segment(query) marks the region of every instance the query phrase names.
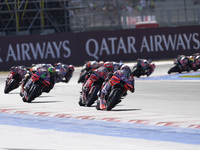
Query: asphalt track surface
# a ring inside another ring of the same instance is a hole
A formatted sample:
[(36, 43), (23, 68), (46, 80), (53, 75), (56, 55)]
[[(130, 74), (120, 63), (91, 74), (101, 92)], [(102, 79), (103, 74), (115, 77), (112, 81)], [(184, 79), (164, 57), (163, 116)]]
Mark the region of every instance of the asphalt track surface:
[[(88, 149), (117, 149), (156, 150), (200, 150), (200, 102), (199, 98), (200, 78), (185, 78), (179, 77), (185, 74), (174, 74), (168, 75), (167, 72), (173, 64), (170, 60), (165, 62), (156, 62), (156, 71), (149, 77), (135, 78), (135, 93), (130, 93), (111, 111), (98, 111), (94, 107), (80, 107), (78, 103), (81, 84), (77, 83), (80, 71), (80, 68), (75, 68), (76, 70), (72, 78), (69, 83), (57, 83), (54, 89), (49, 93), (44, 93), (39, 97), (35, 99), (32, 103), (24, 103), (19, 95), (19, 88), (13, 91), (8, 94), (4, 94), (4, 83), (7, 73), (0, 73), (0, 149), (81, 149), (81, 150)], [(192, 72), (189, 74), (200, 74), (200, 72)], [(127, 65), (133, 66), (134, 62)]]

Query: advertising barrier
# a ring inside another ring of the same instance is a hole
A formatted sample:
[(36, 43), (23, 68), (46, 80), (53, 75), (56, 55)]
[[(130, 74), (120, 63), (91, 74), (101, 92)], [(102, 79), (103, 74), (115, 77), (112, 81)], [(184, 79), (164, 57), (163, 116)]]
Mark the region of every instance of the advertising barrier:
[(57, 62), (60, 62), (77, 66), (82, 66), (87, 60), (120, 61), (134, 61), (138, 58), (143, 58), (156, 60), (177, 58), (176, 57), (182, 54), (187, 55), (191, 55), (194, 53), (200, 52), (200, 26), (189, 26), (185, 27), (172, 27), (156, 28), (134, 29), (130, 29), (106, 31), (83, 32), (79, 33), (62, 33), (43, 35), (30, 35), (22, 36), (0, 37), (0, 71), (7, 71), (12, 66), (22, 65), (29, 66), (32, 64), (41, 63), (49, 63), (53, 64)]

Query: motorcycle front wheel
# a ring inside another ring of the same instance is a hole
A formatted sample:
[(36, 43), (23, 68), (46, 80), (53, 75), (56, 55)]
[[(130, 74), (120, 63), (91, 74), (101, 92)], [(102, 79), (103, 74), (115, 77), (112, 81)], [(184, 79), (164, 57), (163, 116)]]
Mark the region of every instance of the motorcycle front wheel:
[(168, 74), (171, 74), (173, 72), (177, 72), (181, 73), (181, 72), (178, 66), (177, 65), (169, 69)]
[(38, 94), (40, 90), (40, 87), (38, 85), (34, 85), (34, 86), (30, 92), (31, 92), (28, 97), (27, 102), (30, 103), (33, 101)]
[(115, 107), (116, 104), (120, 101), (121, 95), (121, 89), (114, 89), (114, 91), (112, 91), (110, 97), (109, 95), (108, 101), (106, 105), (106, 110), (110, 110)]
[(89, 97), (87, 103), (86, 101), (86, 106), (90, 107), (97, 99), (98, 98), (97, 94), (100, 89), (100, 87), (96, 86), (95, 86), (92, 92)]
[(16, 88), (16, 83), (17, 83), (13, 78), (11, 82), (10, 80), (9, 83), (5, 86), (4, 93), (6, 94), (10, 92), (11, 91)]

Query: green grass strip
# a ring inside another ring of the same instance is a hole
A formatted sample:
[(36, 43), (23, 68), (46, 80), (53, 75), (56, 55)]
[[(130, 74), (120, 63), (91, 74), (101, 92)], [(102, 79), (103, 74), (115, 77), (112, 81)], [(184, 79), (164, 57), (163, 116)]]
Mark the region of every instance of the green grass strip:
[(193, 78), (200, 78), (200, 75), (184, 75), (182, 76), (179, 77)]

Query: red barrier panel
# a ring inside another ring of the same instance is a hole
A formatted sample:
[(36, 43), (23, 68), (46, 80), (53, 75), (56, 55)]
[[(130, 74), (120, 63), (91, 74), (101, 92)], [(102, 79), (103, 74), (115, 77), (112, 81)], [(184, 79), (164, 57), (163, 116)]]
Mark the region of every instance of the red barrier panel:
[(138, 22), (135, 24), (135, 28), (148, 28), (159, 27), (159, 24), (155, 21), (148, 21), (144, 22)]

